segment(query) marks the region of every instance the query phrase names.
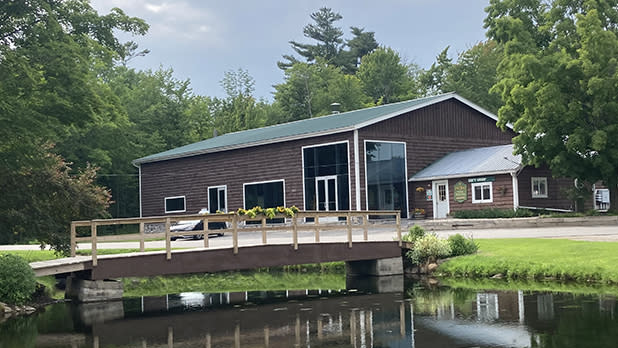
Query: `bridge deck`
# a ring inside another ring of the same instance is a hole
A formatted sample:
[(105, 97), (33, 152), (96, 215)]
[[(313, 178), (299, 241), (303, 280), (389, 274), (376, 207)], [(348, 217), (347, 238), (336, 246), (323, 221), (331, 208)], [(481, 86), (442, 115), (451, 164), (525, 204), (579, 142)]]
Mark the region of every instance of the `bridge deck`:
[(196, 273), (206, 273), (283, 266), (288, 265), (344, 261), (356, 261), (397, 257), (401, 256), (401, 249), (396, 241), (369, 241), (354, 243), (354, 247), (350, 248), (347, 242), (319, 243), (307, 243), (298, 245), (298, 250), (291, 245), (259, 245), (241, 247), (239, 253), (235, 254), (232, 248), (176, 250), (171, 260), (167, 260), (165, 251), (145, 252), (99, 256), (97, 267), (93, 267), (92, 260), (89, 256), (83, 256), (31, 263), (31, 267), (35, 270), (37, 276), (84, 271), (90, 274), (88, 278), (95, 280), (113, 278)]

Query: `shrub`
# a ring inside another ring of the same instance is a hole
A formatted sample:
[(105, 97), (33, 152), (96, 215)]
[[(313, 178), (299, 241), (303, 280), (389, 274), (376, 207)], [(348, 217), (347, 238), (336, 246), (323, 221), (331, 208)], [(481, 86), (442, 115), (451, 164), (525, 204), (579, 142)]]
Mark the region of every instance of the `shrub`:
[(526, 217), (530, 217), (538, 215), (534, 212), (528, 209), (519, 209), (515, 210), (509, 209), (505, 209), (487, 208), (489, 209), (469, 210), (463, 210), (451, 212), (450, 215), (455, 218), (467, 219), (478, 218), (503, 218)]
[(28, 300), (34, 292), (36, 287), (36, 283), (34, 271), (24, 259), (18, 256), (9, 254), (0, 255), (0, 301), (12, 304), (21, 304)]
[(406, 255), (413, 263), (418, 264), (424, 263), (443, 257), (451, 256), (451, 249), (448, 240), (438, 238), (435, 234), (428, 234), (416, 240), (413, 249), (409, 251)]
[(448, 240), (451, 250), (451, 256), (458, 256), (472, 254), (476, 253), (478, 249), (478, 245), (474, 240), (470, 238), (466, 238), (460, 234), (456, 234), (449, 237)]
[(425, 229), (418, 225), (414, 225), (409, 229), (408, 233), (402, 236), (402, 240), (406, 242), (414, 242), (425, 235)]

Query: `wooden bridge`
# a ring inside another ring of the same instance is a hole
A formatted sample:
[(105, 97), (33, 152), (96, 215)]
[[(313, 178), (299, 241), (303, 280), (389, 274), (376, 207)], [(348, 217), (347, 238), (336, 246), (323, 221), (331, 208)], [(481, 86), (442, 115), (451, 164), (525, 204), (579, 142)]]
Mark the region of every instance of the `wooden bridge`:
[[(240, 216), (234, 213), (224, 214), (192, 215), (77, 221), (71, 223), (71, 257), (62, 259), (31, 263), (36, 275), (71, 274), (83, 279), (98, 280), (114, 278), (193, 273), (203, 273), (289, 265), (341, 261), (351, 262), (401, 257), (401, 220), (399, 211), (301, 211), (291, 217), (279, 214), (274, 219), (282, 219), (284, 223), (270, 223), (266, 216)], [(211, 247), (208, 237), (197, 248), (185, 249), (172, 248), (172, 238), (198, 234), (207, 236), (214, 231), (208, 229), (209, 222), (223, 222), (229, 226), (224, 232), (231, 235), (231, 245)], [(99, 255), (98, 251), (100, 246), (111, 242), (135, 243), (139, 248), (139, 252), (110, 255)], [(138, 225), (139, 233), (98, 236), (98, 227), (112, 225)], [(200, 231), (171, 232), (171, 224), (188, 220), (202, 220), (204, 229)], [(145, 251), (146, 241), (156, 239), (165, 246), (163, 251)], [(146, 224), (162, 224), (165, 228), (163, 233), (145, 233)], [(76, 256), (78, 245), (90, 247), (91, 256)], [(371, 216), (389, 217), (389, 220), (370, 220)]]

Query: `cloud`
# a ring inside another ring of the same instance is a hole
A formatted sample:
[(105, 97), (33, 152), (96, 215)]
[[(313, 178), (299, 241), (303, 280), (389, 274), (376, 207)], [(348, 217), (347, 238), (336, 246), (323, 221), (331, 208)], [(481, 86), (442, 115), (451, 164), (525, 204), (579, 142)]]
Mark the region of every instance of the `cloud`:
[(206, 9), (201, 1), (173, 1), (139, 0), (128, 1), (122, 0), (93, 0), (91, 5), (101, 13), (107, 13), (112, 7), (119, 7), (130, 16), (134, 16), (144, 19), (150, 26), (148, 37), (154, 40), (176, 40), (189, 41), (207, 46), (216, 46), (224, 42), (222, 35), (225, 31), (224, 21), (212, 10)]

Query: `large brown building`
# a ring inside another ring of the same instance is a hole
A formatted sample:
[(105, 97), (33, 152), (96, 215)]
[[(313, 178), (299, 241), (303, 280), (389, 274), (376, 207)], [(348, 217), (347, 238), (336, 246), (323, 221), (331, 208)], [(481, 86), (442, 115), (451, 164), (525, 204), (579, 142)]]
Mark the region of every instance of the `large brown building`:
[[(195, 213), (206, 207), (211, 211), (231, 211), (240, 208), (284, 206), (295, 206), (307, 210), (400, 210), (406, 218), (414, 208), (426, 209), (429, 216), (440, 218), (455, 210), (493, 207), (512, 208), (524, 206), (571, 210), (571, 202), (565, 200), (558, 187), (567, 183), (552, 178), (548, 170), (522, 167), (517, 156), (512, 155), (511, 140), (515, 133), (510, 129), (503, 131), (496, 127), (496, 116), (454, 93), (441, 95), (222, 135), (206, 140), (135, 160), (134, 164), (139, 167), (141, 216), (148, 216), (178, 213)], [(463, 151), (485, 147), (493, 149), (493, 157), (504, 153), (508, 160), (497, 159), (501, 164), (486, 163), (486, 167), (498, 170), (478, 170), (469, 166), (459, 171), (434, 166), (459, 152), (458, 161), (474, 158), (474, 153)]]

